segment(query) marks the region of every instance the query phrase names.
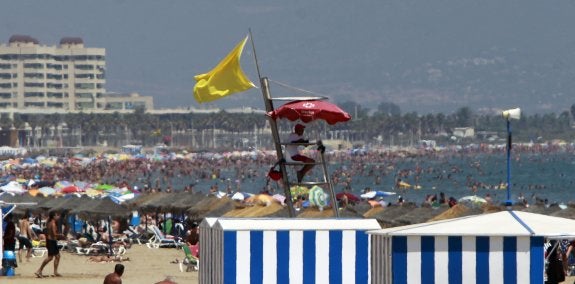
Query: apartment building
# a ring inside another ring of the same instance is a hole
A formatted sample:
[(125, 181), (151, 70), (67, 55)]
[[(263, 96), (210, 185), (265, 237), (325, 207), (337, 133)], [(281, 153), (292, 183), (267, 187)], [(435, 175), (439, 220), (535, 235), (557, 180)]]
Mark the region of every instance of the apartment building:
[(131, 111), (134, 107), (142, 105), (149, 109), (153, 109), (153, 102), (151, 97), (147, 97), (136, 94), (125, 94), (107, 93), (105, 88), (106, 78), (106, 49), (85, 47), (83, 39), (75, 37), (63, 37), (57, 46), (42, 45), (35, 38), (24, 35), (13, 35), (7, 44), (0, 44), (0, 113), (29, 112), (81, 112)]

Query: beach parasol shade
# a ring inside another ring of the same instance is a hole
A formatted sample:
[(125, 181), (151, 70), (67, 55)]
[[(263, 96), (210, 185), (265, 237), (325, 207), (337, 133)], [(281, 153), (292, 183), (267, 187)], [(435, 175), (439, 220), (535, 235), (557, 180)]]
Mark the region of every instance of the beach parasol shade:
[(61, 192), (66, 194), (69, 193), (74, 193), (80, 191), (78, 187), (73, 185), (68, 185), (70, 186), (67, 186), (61, 189)]
[(287, 119), (291, 121), (301, 120), (302, 122), (307, 123), (318, 119), (326, 121), (328, 124), (332, 125), (339, 122), (345, 122), (351, 119), (350, 115), (336, 105), (323, 100), (305, 100), (301, 101), (296, 101), (285, 104), (277, 109), (268, 113), (268, 115), (274, 119), (280, 118), (281, 119)]
[(327, 204), (327, 196), (321, 187), (315, 185), (310, 189), (309, 194), (309, 200), (311, 204), (321, 208), (325, 207)]

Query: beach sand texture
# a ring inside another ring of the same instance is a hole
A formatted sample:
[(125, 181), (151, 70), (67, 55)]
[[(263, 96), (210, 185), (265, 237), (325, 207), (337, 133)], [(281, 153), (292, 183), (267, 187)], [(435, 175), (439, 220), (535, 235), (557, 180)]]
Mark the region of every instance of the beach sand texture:
[[(178, 264), (169, 263), (177, 259), (181, 261), (184, 255), (184, 251), (171, 248), (150, 249), (144, 245), (133, 245), (126, 253), (123, 257), (129, 257), (131, 261), (125, 261), (121, 263), (125, 265), (125, 271), (122, 278), (124, 283), (154, 283), (159, 282), (169, 277), (176, 283), (198, 283), (198, 272), (180, 272)], [(54, 277), (36, 278), (34, 273), (39, 267), (45, 257), (39, 257), (31, 258), (30, 262), (19, 263), (19, 267), (16, 270), (16, 275), (12, 277), (0, 277), (0, 283), (41, 283), (45, 284), (76, 283), (95, 283), (102, 284), (105, 276), (113, 271), (116, 263), (112, 262), (106, 263), (96, 263), (87, 261), (89, 257), (65, 252), (61, 252), (59, 272), (64, 277)], [(53, 275), (53, 261), (44, 268), (43, 275)]]

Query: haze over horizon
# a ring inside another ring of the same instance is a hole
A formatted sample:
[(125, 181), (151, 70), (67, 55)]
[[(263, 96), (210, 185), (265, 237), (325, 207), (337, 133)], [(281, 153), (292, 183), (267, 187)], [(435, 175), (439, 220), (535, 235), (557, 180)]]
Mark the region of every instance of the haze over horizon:
[[(528, 114), (568, 111), (575, 102), (575, 39), (572, 30), (575, 25), (575, 1), (495, 0), (480, 1), (460, 0), (429, 1), (417, 0), (395, 1), (366, 0), (362, 1), (324, 0), (266, 1), (260, 0), (184, 1), (122, 0), (82, 1), (64, 0), (7, 1), (0, 11), (0, 43), (6, 43), (13, 34), (31, 35), (45, 45), (56, 45), (62, 37), (81, 37), (87, 47), (107, 48), (107, 92), (137, 92), (145, 96), (153, 96), (155, 107), (218, 107), (249, 106), (264, 109), (261, 93), (257, 88), (205, 105), (198, 105), (193, 98), (194, 75), (209, 71), (252, 29), (262, 75), (277, 81), (328, 96), (335, 102), (353, 101), (374, 109), (381, 102), (396, 103), (405, 112), (416, 111), (421, 114), (440, 112), (451, 113), (462, 107), (469, 107), (474, 111), (520, 107)], [(243, 69), (253, 82), (259, 85), (251, 46), (247, 45), (242, 58)], [(271, 85), (273, 97), (300, 95), (277, 85)]]

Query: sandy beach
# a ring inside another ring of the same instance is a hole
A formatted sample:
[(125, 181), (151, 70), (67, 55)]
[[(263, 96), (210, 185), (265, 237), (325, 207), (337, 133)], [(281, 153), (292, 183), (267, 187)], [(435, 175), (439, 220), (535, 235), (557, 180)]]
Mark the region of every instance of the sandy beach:
[[(169, 263), (177, 259), (181, 261), (184, 255), (183, 251), (172, 248), (151, 249), (143, 245), (135, 245), (125, 253), (124, 257), (129, 257), (130, 261), (121, 262), (125, 265), (125, 271), (122, 278), (124, 283), (154, 283), (159, 282), (169, 277), (176, 283), (198, 283), (198, 272), (180, 272), (178, 264)], [(34, 273), (39, 267), (45, 257), (37, 257), (31, 258), (30, 262), (19, 263), (15, 277), (0, 277), (1, 283), (9, 279), (8, 283), (43, 283), (47, 284), (56, 283), (96, 283), (101, 284), (106, 274), (112, 272), (116, 263), (96, 263), (88, 261), (89, 257), (65, 252), (61, 252), (59, 273), (64, 277), (47, 277), (39, 279), (35, 277)], [(51, 261), (43, 271), (44, 275), (53, 275), (53, 265)]]

